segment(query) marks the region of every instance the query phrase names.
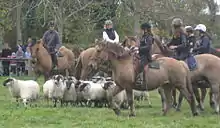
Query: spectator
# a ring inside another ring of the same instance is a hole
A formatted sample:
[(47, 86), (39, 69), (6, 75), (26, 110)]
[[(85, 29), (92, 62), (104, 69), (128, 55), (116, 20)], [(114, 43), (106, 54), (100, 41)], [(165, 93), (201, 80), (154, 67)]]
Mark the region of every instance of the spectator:
[[(12, 54), (11, 48), (8, 46), (8, 43), (4, 43), (4, 48), (2, 49), (2, 53), (1, 57), (4, 58), (6, 58)], [(3, 71), (3, 75), (5, 76), (9, 76), (9, 67), (10, 61), (2, 61)]]
[(27, 47), (26, 50), (25, 54), (25, 58), (30, 59), (31, 57), (30, 47)]
[[(25, 62), (19, 61), (17, 61), (17, 73), (20, 73), (16, 75), (18, 75), (22, 73), (20, 72), (25, 72)], [(16, 58), (20, 58), (20, 59), (24, 58), (24, 53), (22, 49), (22, 47), (18, 46), (18, 51), (16, 53)]]
[[(16, 72), (16, 67), (17, 65), (16, 60), (11, 60), (10, 63), (11, 71), (14, 75)], [(8, 56), (8, 58), (12, 58), (10, 59), (16, 58), (16, 53), (14, 52), (12, 52), (11, 56)]]
[[(28, 47), (26, 48), (25, 57), (27, 59), (31, 59), (30, 47)], [(29, 62), (31, 61), (26, 61), (25, 66), (25, 74), (28, 75), (28, 70), (30, 67), (28, 66), (30, 66)]]

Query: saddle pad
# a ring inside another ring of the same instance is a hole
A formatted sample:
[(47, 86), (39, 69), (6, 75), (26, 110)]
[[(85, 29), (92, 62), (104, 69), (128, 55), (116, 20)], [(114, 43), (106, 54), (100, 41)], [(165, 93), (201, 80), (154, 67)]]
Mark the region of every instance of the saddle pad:
[(158, 62), (154, 61), (153, 61), (147, 65), (149, 66), (147, 67), (154, 69), (160, 69), (160, 64)]
[(196, 69), (197, 67), (197, 63), (195, 58), (193, 57), (195, 56), (190, 56), (186, 59), (185, 63), (186, 62), (188, 66), (190, 71), (192, 71)]

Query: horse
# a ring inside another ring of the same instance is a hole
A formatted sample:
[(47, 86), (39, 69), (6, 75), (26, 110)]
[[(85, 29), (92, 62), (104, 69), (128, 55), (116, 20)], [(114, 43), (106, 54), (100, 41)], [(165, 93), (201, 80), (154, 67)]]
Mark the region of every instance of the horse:
[[(91, 78), (93, 74), (94, 76), (94, 74), (99, 71), (96, 70), (92, 70), (90, 66), (89, 68), (90, 59), (92, 54), (96, 51), (95, 47), (91, 47), (81, 52), (77, 60), (75, 68), (75, 76), (77, 80), (81, 79), (82, 80), (86, 80), (87, 78)], [(101, 70), (102, 71), (106, 73), (110, 76), (111, 76), (111, 71), (108, 70), (108, 65), (107, 63), (107, 67), (103, 67), (102, 65)]]
[[(34, 63), (34, 69), (36, 74), (35, 75), (35, 80), (37, 80), (40, 75), (41, 72), (42, 74), (43, 72), (45, 81), (48, 80), (51, 74), (52, 68), (52, 61), (51, 57), (49, 53), (44, 46), (44, 43), (42, 39), (39, 40), (32, 44), (30, 49), (31, 49), (32, 62)], [(75, 63), (74, 62), (75, 56), (72, 51), (68, 49), (64, 46), (61, 46), (59, 50), (59, 52), (64, 56), (56, 58), (58, 59), (58, 71), (66, 71), (66, 75), (74, 75), (72, 74), (73, 72)]]
[[(219, 70), (220, 72), (220, 58), (217, 57), (217, 52), (215, 52), (215, 55), (209, 54), (204, 54), (196, 55), (194, 56), (198, 66), (197, 65), (197, 69), (190, 72), (191, 76), (191, 80), (193, 84), (193, 89), (198, 103), (198, 107), (202, 110), (204, 110), (204, 101), (206, 93), (206, 88), (211, 88), (210, 97), (210, 106), (215, 109), (215, 113), (219, 113), (219, 100), (218, 102), (219, 89), (220, 81), (218, 77), (220, 75)], [(160, 45), (161, 55), (162, 56), (171, 56), (175, 53), (171, 50), (165, 45), (161, 46), (163, 45), (158, 41), (157, 44)], [(177, 106), (177, 110), (179, 111), (181, 106), (181, 103), (182, 99), (180, 94), (179, 101), (179, 102)], [(174, 100), (174, 104), (176, 101), (176, 92), (174, 88), (173, 94)], [(198, 88), (200, 88), (202, 92), (202, 100), (200, 97), (198, 90)]]
[[(150, 91), (159, 88), (159, 92), (161, 96), (162, 100), (163, 115), (166, 115), (171, 105), (171, 92), (172, 88), (178, 88), (182, 93), (188, 102), (190, 106), (192, 113), (195, 117), (199, 113), (196, 111), (195, 100), (193, 96), (193, 92), (189, 74), (189, 70), (186, 64), (178, 61), (172, 58), (164, 57), (155, 60), (154, 63), (159, 64), (159, 68), (152, 68), (149, 63), (145, 68), (146, 85), (135, 85), (138, 72), (139, 68), (139, 61), (134, 61), (135, 56), (126, 50), (121, 46), (117, 44), (110, 43), (103, 41), (99, 41), (95, 48), (96, 50), (91, 57), (91, 67), (97, 69), (99, 65), (106, 61), (110, 61), (113, 79), (117, 85), (113, 89), (112, 97), (116, 95), (124, 89), (125, 89), (128, 98), (128, 102), (130, 107), (130, 112), (129, 116), (136, 116), (135, 111), (133, 95), (133, 89), (137, 90), (146, 91), (146, 90)], [(114, 111), (116, 115), (120, 115), (120, 109), (118, 105), (112, 101), (111, 107)]]

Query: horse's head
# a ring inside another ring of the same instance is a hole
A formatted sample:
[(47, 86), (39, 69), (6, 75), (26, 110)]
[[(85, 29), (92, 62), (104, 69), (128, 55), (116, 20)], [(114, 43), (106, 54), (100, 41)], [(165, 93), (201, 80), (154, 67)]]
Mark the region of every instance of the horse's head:
[(137, 46), (139, 42), (138, 39), (138, 37), (136, 36), (125, 36), (125, 38), (122, 44), (123, 47), (128, 47), (128, 48)]
[(97, 40), (96, 43), (95, 49), (97, 49), (93, 53), (90, 58), (91, 60), (89, 64), (89, 66), (93, 67), (93, 68), (97, 69), (98, 66), (108, 61), (108, 60), (112, 61), (110, 60), (123, 60), (129, 56), (130, 58), (130, 56), (129, 52), (124, 49), (121, 45), (113, 43), (110, 43), (103, 40)]
[(90, 58), (89, 66), (95, 69), (99, 68), (98, 67), (98, 65), (99, 65), (107, 60), (108, 60), (108, 54), (106, 48), (107, 50), (107, 42), (103, 40), (98, 40), (94, 41), (96, 42), (95, 50), (92, 54)]
[(36, 41), (32, 41), (30, 48), (32, 58), (35, 59), (37, 58), (37, 55), (39, 51), (41, 45), (43, 45), (43, 44), (42, 40), (38, 40)]

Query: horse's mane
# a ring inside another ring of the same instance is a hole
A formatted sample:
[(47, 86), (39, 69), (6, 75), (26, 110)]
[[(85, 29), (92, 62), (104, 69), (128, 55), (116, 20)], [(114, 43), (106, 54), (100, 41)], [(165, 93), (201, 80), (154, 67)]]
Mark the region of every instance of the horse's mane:
[(137, 42), (137, 38), (134, 36), (127, 36), (122, 43), (122, 46), (125, 47), (125, 44), (127, 40), (131, 40), (135, 42)]
[(107, 45), (107, 51), (114, 54), (118, 59), (121, 58), (125, 58), (129, 56), (130, 56), (129, 52), (124, 49), (121, 45), (114, 43), (112, 43), (108, 42)]

